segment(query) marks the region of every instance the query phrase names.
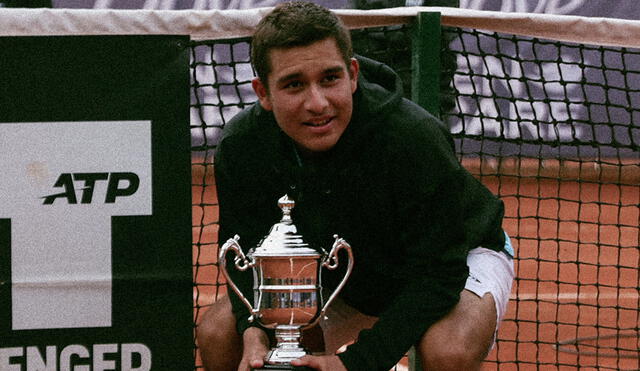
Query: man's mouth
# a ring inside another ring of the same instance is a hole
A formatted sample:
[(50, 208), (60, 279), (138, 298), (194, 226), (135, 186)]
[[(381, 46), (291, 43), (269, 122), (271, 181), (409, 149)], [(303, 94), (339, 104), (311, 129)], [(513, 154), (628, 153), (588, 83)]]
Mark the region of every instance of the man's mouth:
[(304, 125), (315, 127), (319, 127), (327, 125), (332, 119), (333, 118), (329, 118), (321, 121), (312, 121), (304, 122)]

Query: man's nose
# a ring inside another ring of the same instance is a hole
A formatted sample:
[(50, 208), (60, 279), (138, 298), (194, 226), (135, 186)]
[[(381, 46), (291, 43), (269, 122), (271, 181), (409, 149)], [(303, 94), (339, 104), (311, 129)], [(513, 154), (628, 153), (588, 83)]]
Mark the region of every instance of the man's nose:
[(311, 112), (317, 113), (321, 113), (325, 110), (329, 103), (322, 88), (316, 85), (311, 85), (308, 90), (308, 93), (305, 102), (305, 109)]

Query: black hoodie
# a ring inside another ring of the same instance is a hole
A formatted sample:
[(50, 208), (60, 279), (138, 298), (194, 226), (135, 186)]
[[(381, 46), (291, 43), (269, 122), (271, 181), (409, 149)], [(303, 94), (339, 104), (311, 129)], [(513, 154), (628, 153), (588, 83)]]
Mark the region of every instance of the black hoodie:
[[(469, 250), (481, 245), (498, 251), (503, 248), (504, 240), (502, 229), (503, 205), (459, 164), (455, 155), (452, 140), (443, 124), (420, 107), (402, 97), (402, 83), (388, 66), (360, 57), (360, 72), (352, 119), (339, 141), (331, 150), (312, 160), (303, 160), (297, 155), (292, 141), (278, 127), (272, 114), (256, 104), (236, 116), (227, 126), (215, 158), (215, 170), (220, 208), (220, 244), (238, 233), (245, 252), (254, 247), (281, 216), (276, 201), (286, 193), (296, 201), (292, 217), (299, 232), (312, 247), (330, 249), (334, 233), (339, 235), (352, 245), (355, 258), (354, 270), (340, 296), (345, 302), (366, 314), (380, 317), (373, 328), (361, 332), (357, 341), (339, 355), (348, 370), (388, 370), (417, 342), (427, 329), (456, 305), (468, 275), (466, 257)], [(252, 295), (252, 276), (250, 272), (238, 272), (228, 260), (227, 265), (234, 281), (246, 295)], [(233, 293), (231, 298), (240, 333), (248, 327), (248, 311)], [(322, 272), (322, 285), (332, 290), (340, 282), (346, 263), (339, 270)]]

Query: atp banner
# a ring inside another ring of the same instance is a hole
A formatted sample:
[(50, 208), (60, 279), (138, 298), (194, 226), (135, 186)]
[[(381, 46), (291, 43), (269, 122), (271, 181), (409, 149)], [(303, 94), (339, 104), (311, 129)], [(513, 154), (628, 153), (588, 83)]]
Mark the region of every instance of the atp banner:
[(193, 370), (193, 296), (192, 291), (188, 36), (70, 36), (64, 37), (0, 37), (0, 322), (0, 371)]

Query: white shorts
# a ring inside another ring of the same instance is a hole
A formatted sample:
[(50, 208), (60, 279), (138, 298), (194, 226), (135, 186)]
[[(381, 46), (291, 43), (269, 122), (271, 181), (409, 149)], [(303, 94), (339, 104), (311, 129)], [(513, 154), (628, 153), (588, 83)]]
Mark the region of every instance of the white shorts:
[[(487, 293), (491, 293), (493, 297), (496, 309), (497, 316), (496, 321), (496, 334), (506, 312), (514, 278), (514, 269), (513, 258), (503, 251), (499, 252), (481, 247), (470, 250), (467, 259), (467, 264), (469, 268), (469, 275), (465, 285), (465, 289), (474, 293), (481, 298)], [(494, 344), (495, 342), (495, 332), (494, 334)]]
[[(514, 276), (513, 258), (507, 252), (499, 252), (481, 247), (470, 250), (467, 259), (467, 263), (470, 272), (464, 288), (482, 297), (487, 293), (491, 293), (494, 299), (497, 315), (496, 324), (496, 334), (507, 308)], [(337, 298), (326, 311), (326, 319), (320, 322), (324, 335), (325, 347), (327, 354), (333, 354), (344, 345), (348, 345), (356, 339), (360, 330), (373, 327), (378, 317), (368, 316), (349, 306)]]

